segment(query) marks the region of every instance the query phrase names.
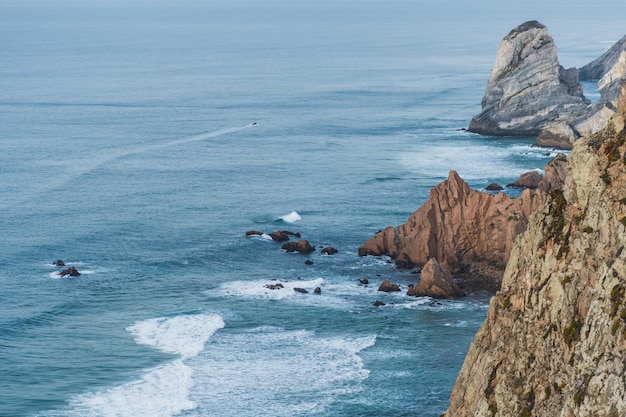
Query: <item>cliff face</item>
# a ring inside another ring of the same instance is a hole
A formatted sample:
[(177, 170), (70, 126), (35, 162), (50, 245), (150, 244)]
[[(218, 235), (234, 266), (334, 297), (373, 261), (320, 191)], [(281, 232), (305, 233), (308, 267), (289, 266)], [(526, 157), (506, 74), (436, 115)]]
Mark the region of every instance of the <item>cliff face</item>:
[(496, 195), (472, 190), (453, 170), (447, 179), (432, 189), (428, 201), (414, 213), (403, 225), (388, 228), (379, 232), (359, 249), (359, 255), (390, 255), (399, 267), (404, 268), (425, 264), (431, 258), (436, 259), (442, 267), (456, 275), (466, 276), (476, 286), (494, 291), (500, 288), (501, 278), (516, 236), (525, 230), (530, 214), (546, 201), (548, 195), (545, 191), (559, 185), (557, 165), (564, 164), (564, 159), (558, 158), (546, 168), (546, 175), (536, 190), (525, 190), (520, 197), (512, 198), (502, 193)]
[[(568, 160), (567, 176), (563, 192), (553, 191), (547, 203), (531, 216), (527, 230), (519, 238), (511, 253), (500, 291), (491, 300), (488, 315), (471, 346), (452, 393), (450, 407), (445, 415), (449, 417), (478, 416), (584, 416), (613, 417), (626, 415), (626, 250), (626, 131), (624, 127), (624, 106), (620, 104), (620, 111), (606, 129), (590, 137), (578, 140)], [(622, 102), (626, 97), (626, 88), (622, 86)]]

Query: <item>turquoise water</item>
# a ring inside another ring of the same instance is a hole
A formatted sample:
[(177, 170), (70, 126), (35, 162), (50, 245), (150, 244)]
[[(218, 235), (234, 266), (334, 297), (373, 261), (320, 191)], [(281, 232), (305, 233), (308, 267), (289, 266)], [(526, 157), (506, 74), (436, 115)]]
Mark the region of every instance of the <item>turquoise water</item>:
[[(438, 302), (375, 291), (385, 277), (405, 288), (417, 279), (410, 271), (398, 271), (385, 259), (357, 257), (357, 248), (383, 226), (400, 224), (427, 199), (429, 191), (454, 168), (476, 189), (493, 182), (507, 183), (550, 160), (545, 150), (531, 147), (532, 138), (485, 138), (462, 131), (478, 108), (499, 41), (512, 27), (530, 18), (545, 19), (570, 66), (585, 64), (624, 34), (611, 19), (599, 30), (598, 22), (624, 9), (617, 3), (594, 9), (572, 8), (558, 16), (548, 7), (538, 17), (507, 3), (489, 13), (476, 5), (401, 2), (277, 3), (233, 2), (227, 6), (205, 3), (86, 6), (8, 2), (0, 14), (0, 248), (0, 416), (437, 416), (447, 408), (449, 393), (474, 334), (484, 319), (490, 294), (473, 294), (463, 300)], [(287, 254), (265, 237), (244, 237), (251, 228), (267, 233), (284, 228), (300, 233), (318, 248), (312, 255)], [(56, 258), (78, 268), (81, 277), (59, 278)], [(335, 256), (320, 255), (320, 248), (331, 244), (340, 251)], [(264, 286), (278, 282), (286, 288), (271, 291)], [(294, 287), (309, 289), (309, 294), (296, 293)], [(359, 285), (360, 278), (369, 278), (370, 286)]]

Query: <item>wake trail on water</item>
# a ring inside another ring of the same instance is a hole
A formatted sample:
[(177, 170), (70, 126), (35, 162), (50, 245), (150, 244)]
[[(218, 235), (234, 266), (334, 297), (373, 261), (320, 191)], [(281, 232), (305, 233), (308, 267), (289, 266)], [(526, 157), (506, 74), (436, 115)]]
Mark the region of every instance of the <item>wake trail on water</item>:
[(0, 205), (0, 207), (7, 207), (21, 204), (28, 200), (39, 197), (43, 194), (57, 191), (64, 188), (73, 181), (100, 168), (104, 165), (132, 155), (136, 155), (180, 145), (212, 139), (219, 138), (246, 130), (251, 128), (257, 126), (256, 122), (245, 125), (220, 129), (169, 140), (161, 143), (147, 145), (110, 152), (103, 156), (90, 159), (81, 159), (79, 164), (74, 161), (67, 161), (71, 162), (70, 169), (65, 171), (65, 175), (60, 177), (56, 182), (48, 181), (39, 188), (32, 191), (35, 195), (31, 195), (20, 199), (13, 200), (9, 203)]

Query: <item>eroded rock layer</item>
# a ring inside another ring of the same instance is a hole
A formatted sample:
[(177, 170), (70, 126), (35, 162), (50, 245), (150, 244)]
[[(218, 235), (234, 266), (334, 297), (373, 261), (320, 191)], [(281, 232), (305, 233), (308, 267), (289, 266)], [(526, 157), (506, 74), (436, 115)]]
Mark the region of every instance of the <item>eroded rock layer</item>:
[(547, 126), (559, 120), (570, 120), (588, 107), (589, 102), (583, 95), (582, 86), (579, 82), (576, 68), (567, 70), (559, 65), (556, 46), (546, 27), (538, 22), (529, 21), (513, 29), (501, 42), (482, 102), (482, 112), (471, 120), (469, 131), (491, 135), (537, 135)]

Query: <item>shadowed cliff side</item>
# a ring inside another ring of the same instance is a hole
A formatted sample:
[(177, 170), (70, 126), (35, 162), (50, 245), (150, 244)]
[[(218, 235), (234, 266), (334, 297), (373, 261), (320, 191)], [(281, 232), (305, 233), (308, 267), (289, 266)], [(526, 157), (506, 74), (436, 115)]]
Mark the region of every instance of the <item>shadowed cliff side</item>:
[(458, 277), (464, 278), (461, 284), (466, 290), (485, 289), (492, 291), (499, 289), (503, 273), (516, 236), (525, 230), (530, 214), (543, 204), (548, 198), (547, 192), (562, 185), (561, 173), (565, 165), (565, 157), (560, 155), (548, 164), (545, 169), (546, 174), (536, 190), (525, 190), (520, 197), (512, 198), (503, 193), (495, 195), (471, 189), (455, 171), (450, 171), (448, 179), (431, 190), (429, 200), (413, 214), (403, 225), (387, 228), (379, 232), (359, 248), (359, 255), (388, 255), (394, 259), (399, 268), (410, 268), (417, 265), (423, 266), (431, 258), (436, 259), (442, 267)]
[(626, 244), (626, 131), (624, 125), (626, 86), (622, 85), (617, 114), (603, 131), (577, 141), (568, 159), (567, 176), (563, 192), (553, 191), (547, 203), (530, 218), (528, 229), (519, 237), (510, 257), (500, 291), (491, 300), (487, 318), (471, 346), (453, 390), (446, 417), (483, 416), (583, 416), (612, 417), (626, 415)]

